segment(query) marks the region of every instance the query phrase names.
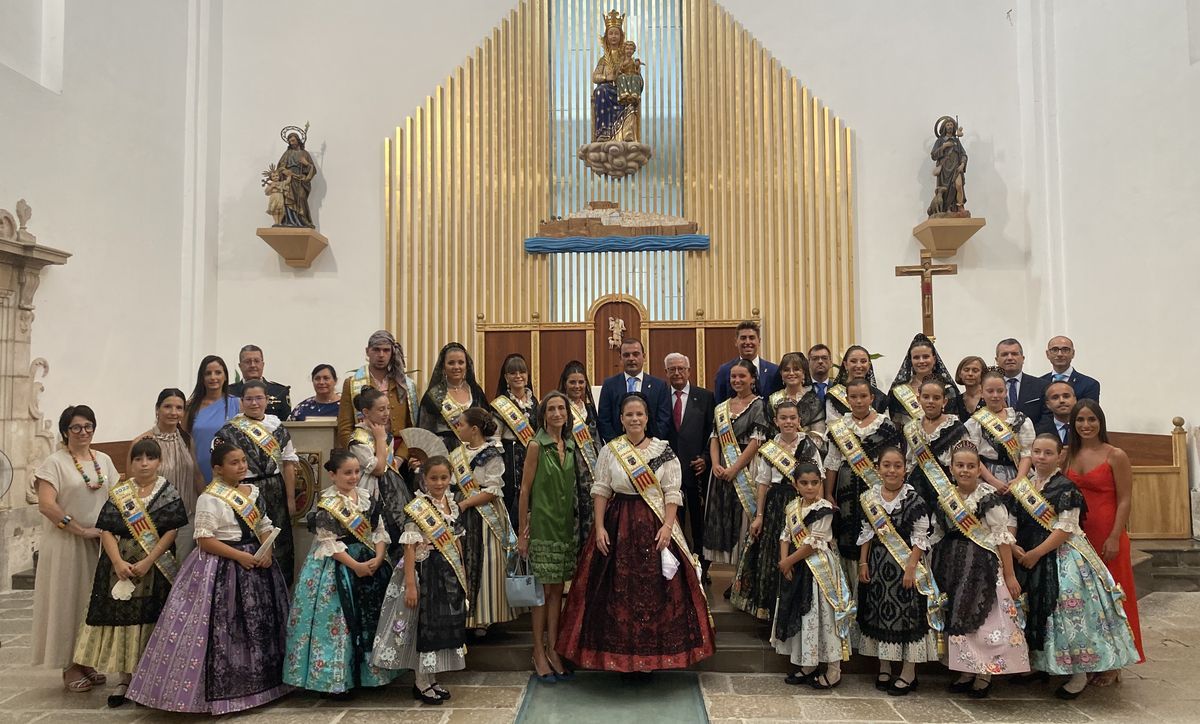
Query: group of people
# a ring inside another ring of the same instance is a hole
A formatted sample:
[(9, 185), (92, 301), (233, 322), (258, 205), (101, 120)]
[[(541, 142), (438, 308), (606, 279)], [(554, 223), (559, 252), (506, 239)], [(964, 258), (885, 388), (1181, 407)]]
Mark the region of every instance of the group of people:
[[(675, 352), (664, 358), (665, 380), (646, 373), (642, 343), (629, 338), (620, 346), (622, 372), (603, 381), (597, 405), (585, 365), (573, 360), (539, 401), (523, 355), (505, 357), (489, 398), (462, 343), (443, 346), (420, 398), (396, 337), (381, 329), (366, 344), (367, 363), (338, 383), (334, 367), (320, 364), (312, 373), (315, 395), (291, 409), (287, 388), (263, 379), (263, 350), (250, 344), (238, 354), (242, 381), (234, 386), (220, 357), (202, 359), (193, 392), (166, 388), (157, 396), (155, 425), (132, 444), (123, 481), (109, 457), (91, 447), (97, 416), (83, 404), (65, 409), (58, 423), (63, 443), (34, 473), (44, 525), (35, 589), (34, 663), (61, 666), (68, 691), (88, 691), (120, 672), (110, 705), (132, 700), (157, 709), (221, 714), (258, 706), (300, 687), (340, 699), (414, 669), (413, 698), (434, 706), (452, 697), (437, 675), (466, 667), (467, 643), (526, 611), (509, 603), (505, 579), (524, 561), (543, 592), (532, 610), (532, 668), (545, 684), (571, 679), (574, 667), (634, 673), (689, 666), (712, 655), (716, 643), (707, 591), (711, 564), (727, 564), (734, 577), (724, 595), (738, 609), (771, 623), (770, 643), (795, 666), (788, 683), (835, 688), (851, 650), (880, 660), (877, 687), (899, 697), (917, 687), (916, 663), (941, 660), (959, 674), (951, 689), (985, 697), (996, 674), (1068, 675), (1056, 694), (1073, 699), (1089, 684), (1110, 685), (1123, 666), (1142, 659), (1127, 535), (1132, 473), (1127, 456), (1108, 442), (1098, 383), (1074, 370), (1072, 341), (1056, 336), (1047, 347), (1053, 371), (1041, 378), (1025, 374), (1020, 342), (1000, 341), (992, 368), (979, 356), (961, 360), (952, 378), (930, 339), (915, 337), (888, 392), (877, 387), (869, 350), (852, 345), (837, 365), (827, 345), (785, 355), (778, 366), (760, 357), (758, 324), (746, 321), (737, 327), (737, 357), (717, 370), (713, 392), (692, 384), (689, 359)], [(337, 417), (336, 445), (324, 465), (332, 480), (305, 521), (314, 541), (299, 567), (294, 561), (295, 450), (282, 417)], [(439, 436), (446, 455), (408, 448), (403, 431), (418, 426)]]

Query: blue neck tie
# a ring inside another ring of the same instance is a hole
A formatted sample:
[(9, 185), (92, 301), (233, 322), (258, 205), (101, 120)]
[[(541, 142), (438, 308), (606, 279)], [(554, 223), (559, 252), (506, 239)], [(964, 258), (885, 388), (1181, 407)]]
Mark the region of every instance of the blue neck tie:
[(1014, 408), (1017, 406), (1017, 377), (1007, 379), (1008, 389), (1008, 406)]
[(1069, 425), (1064, 425), (1059, 428), (1059, 432), (1061, 440), (1063, 444), (1068, 444), (1068, 435)]
[(637, 391), (638, 378), (634, 377), (627, 377), (627, 393), (632, 393)]
[(817, 389), (817, 393), (820, 401), (824, 404), (826, 397), (826, 389), (829, 383), (823, 382), (816, 382), (815, 385)]
[(1055, 373), (1053, 377), (1053, 382), (1064, 382), (1068, 381), (1068, 376), (1064, 373)]

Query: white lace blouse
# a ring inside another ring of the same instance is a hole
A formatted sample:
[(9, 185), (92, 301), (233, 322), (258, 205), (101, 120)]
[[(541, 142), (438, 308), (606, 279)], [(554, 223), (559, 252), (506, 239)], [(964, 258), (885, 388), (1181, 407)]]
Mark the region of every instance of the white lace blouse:
[[(312, 552), (313, 557), (318, 560), (326, 558), (347, 550), (347, 545), (339, 539), (342, 535), (318, 526), (315, 536)], [(320, 499), (341, 498), (360, 513), (365, 514), (370, 510), (373, 496), (369, 490), (363, 487), (357, 488), (357, 501), (351, 500), (349, 496), (341, 494), (336, 487), (331, 486), (321, 493)], [(373, 527), (371, 541), (376, 544), (381, 543), (387, 544), (392, 541), (383, 524)]]
[[(810, 546), (817, 550), (829, 550), (833, 538), (832, 529), (833, 515), (825, 515), (814, 521), (808, 529), (809, 535), (802, 539), (801, 544)], [(800, 512), (802, 518), (807, 516), (811, 511), (826, 508), (832, 508), (832, 503), (820, 497), (814, 504), (802, 505)], [(778, 539), (782, 542), (791, 542), (791, 533), (788, 529), (785, 518), (785, 524)]]
[[(1080, 521), (1080, 508), (1073, 508), (1066, 510), (1057, 510), (1057, 517), (1052, 529), (1057, 530), (1062, 530), (1068, 533), (1075, 534), (1084, 534)], [(1029, 478), (1038, 490), (1042, 491), (1047, 481), (1042, 481), (1038, 479), (1036, 471), (1031, 471)], [(1013, 524), (1015, 527), (1015, 520)]]
[[(913, 523), (910, 545), (928, 552), (932, 545), (929, 535), (931, 524), (930, 516), (926, 515), (917, 518)], [(911, 495), (917, 495), (915, 489), (906, 482), (893, 500), (888, 501), (882, 497), (880, 489), (878, 485), (870, 490), (870, 494), (878, 499), (884, 510), (889, 516), (898, 511), (903, 501)], [(863, 519), (856, 545), (861, 545), (875, 538), (875, 530), (868, 520)]]
[[(242, 534), (237, 514), (229, 504), (214, 495), (202, 493), (197, 500), (193, 538), (197, 540), (203, 538), (213, 538), (223, 541), (239, 540)], [(272, 532), (274, 525), (264, 510), (263, 510), (255, 531), (260, 538)], [(252, 484), (246, 484), (250, 491), (247, 497), (252, 501), (257, 501), (259, 497), (259, 488)]]
[[(600, 450), (596, 466), (595, 479), (591, 489), (591, 494), (609, 499), (615, 494), (636, 495), (637, 491), (618, 459), (607, 445)], [(678, 459), (672, 459), (654, 471), (660, 483), (660, 489), (664, 504), (682, 506), (683, 502), (681, 491), (681, 469)], [(642, 457), (648, 464), (663, 453), (668, 445), (666, 441), (652, 438), (646, 448), (639, 450)]]
[[(474, 479), (480, 488), (480, 492), (493, 495), (498, 499), (503, 499), (503, 475), (505, 466), (501, 456), (495, 456), (480, 466), (473, 468)], [(473, 460), (475, 456), (490, 446), (498, 448), (500, 443), (488, 440), (480, 447), (474, 448), (464, 443), (464, 447), (469, 458)]]
[[(886, 421), (890, 422), (889, 418), (881, 413), (877, 413), (875, 419), (865, 427), (860, 427), (853, 417), (852, 413), (847, 412), (841, 418), (847, 421), (850, 427), (860, 439), (875, 433)], [(824, 468), (826, 472), (838, 470), (845, 459), (837, 445), (831, 442), (828, 447), (824, 462)]]
[[(937, 425), (933, 432), (924, 434), (930, 445), (941, 437), (942, 433), (958, 422), (957, 416), (948, 413), (943, 416), (942, 422)], [(950, 467), (952, 460), (952, 448), (948, 447), (935, 457), (943, 466)], [(906, 445), (906, 470), (911, 471), (916, 464), (916, 457), (914, 449), (910, 445)]]
[[(998, 459), (1000, 455), (984, 434), (978, 421), (971, 417), (964, 422), (968, 437), (977, 447), (981, 458), (994, 461)], [(1026, 417), (1020, 427), (1014, 430), (1021, 448), (1020, 458), (1026, 458), (1031, 457), (1031, 448), (1036, 435), (1032, 422)], [(1011, 427), (1016, 419), (1017, 412), (1012, 408), (1006, 408), (1002, 417)]]
[[(760, 455), (756, 456), (753, 480), (758, 485), (770, 485), (782, 483), (784, 478), (777, 468)], [(798, 434), (793, 444), (789, 444), (782, 439), (782, 435), (776, 435), (773, 441), (778, 444), (794, 456), (806, 436)], [(821, 461), (817, 455), (806, 461), (815, 463), (821, 468)], [(805, 462), (803, 459), (796, 462)]]

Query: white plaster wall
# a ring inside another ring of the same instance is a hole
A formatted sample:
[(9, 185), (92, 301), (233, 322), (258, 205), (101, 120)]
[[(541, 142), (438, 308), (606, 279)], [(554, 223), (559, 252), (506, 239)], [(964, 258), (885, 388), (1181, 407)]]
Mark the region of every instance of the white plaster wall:
[(100, 422), (99, 440), (126, 439), (152, 423), (154, 397), (161, 387), (185, 383), (176, 376), (179, 317), (180, 221), (182, 212), (183, 40), (187, 8), (186, 3), (137, 0), (109, 3), (74, 0), (66, 5), (63, 93), (56, 94), (0, 64), (0, 207), (11, 209), (22, 196), (34, 208), (29, 230), (44, 244), (74, 253), (66, 266), (44, 270), (37, 296), (31, 353), (49, 359), (51, 370), (42, 399), (42, 410), (54, 421), (65, 405), (85, 403), (94, 406)]

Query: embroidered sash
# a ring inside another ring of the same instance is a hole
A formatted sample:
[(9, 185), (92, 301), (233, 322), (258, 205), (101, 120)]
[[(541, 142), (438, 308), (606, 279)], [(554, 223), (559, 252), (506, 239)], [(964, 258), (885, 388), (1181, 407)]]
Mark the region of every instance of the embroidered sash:
[(921, 469), (936, 492), (939, 505), (960, 534), (982, 548), (998, 556), (999, 554), (997, 547), (989, 538), (984, 521), (968, 508), (957, 488), (951, 482), (940, 465), (936, 460), (929, 459), (921, 463)]
[(353, 534), (358, 541), (362, 543), (370, 549), (374, 550), (374, 543), (372, 539), (373, 530), (369, 519), (365, 516), (343, 496), (339, 494), (337, 495), (323, 496), (318, 503), (319, 508), (328, 512), (347, 530)]
[[(836, 634), (840, 640), (843, 660), (849, 660), (851, 651), (849, 641), (850, 625), (856, 613), (856, 604), (846, 580), (842, 567), (834, 562), (832, 552), (815, 550), (805, 560), (817, 583), (824, 598), (834, 611), (835, 617)], [(786, 508), (785, 519), (793, 546), (798, 550), (810, 533), (801, 514), (802, 500), (797, 498), (789, 502)]]
[(462, 414), (467, 408), (458, 404), (452, 399), (448, 390), (439, 407), (442, 417), (451, 430), (457, 436), (459, 435), (455, 429), (455, 423)]
[(598, 455), (595, 444), (586, 421), (586, 417), (581, 417), (572, 409), (572, 435), (578, 446), (589, 471), (594, 478)]
[[(1028, 477), (1022, 477), (1010, 483), (1009, 493), (1035, 521), (1048, 531), (1053, 531), (1058, 515), (1054, 508)], [(1071, 533), (1066, 541), (1079, 553), (1086, 563), (1091, 567), (1105, 589), (1110, 595), (1120, 615), (1125, 618), (1124, 608), (1121, 604), (1126, 595), (1121, 585), (1114, 580), (1107, 566), (1084, 536), (1076, 533)]]
[(882, 486), (883, 481), (873, 463), (864, 451), (859, 438), (852, 428), (854, 424), (841, 417), (829, 426), (829, 434), (854, 474), (864, 481), (869, 486)]
[[(726, 400), (716, 407), (715, 414), (716, 427), (718, 435), (718, 441), (722, 451), (722, 455), (727, 467), (733, 466), (741, 453), (741, 448), (733, 432), (730, 411), (730, 400)], [(751, 518), (756, 517), (757, 503), (753, 487), (750, 482), (745, 467), (736, 474), (733, 485), (739, 501), (747, 515)]]
[(258, 526), (263, 516), (261, 510), (246, 496), (236, 487), (230, 486), (215, 478), (204, 492), (218, 498), (230, 506), (238, 516), (262, 542), (269, 538), (269, 533), (265, 535), (258, 532)]
[[(511, 529), (507, 512), (502, 510), (496, 500), (492, 501), (476, 507), (489, 529), (504, 546), (506, 550), (515, 545), (515, 537)], [(464, 444), (451, 451), (449, 457), (456, 479), (464, 500), (482, 491), (474, 476)]]
[(282, 450), (278, 441), (267, 427), (260, 421), (250, 419), (243, 414), (239, 414), (230, 420), (230, 424), (250, 438), (253, 443), (271, 458), (275, 465), (277, 470), (281, 468), (281, 460)]
[[(130, 479), (110, 488), (108, 494), (110, 500), (120, 513), (130, 533), (148, 557), (160, 541), (160, 536), (150, 515), (137, 492), (135, 484)], [(173, 583), (180, 567), (170, 550), (166, 550), (154, 563), (169, 583)]]
[(774, 467), (786, 480), (792, 480), (797, 462), (794, 456), (781, 445), (773, 440), (763, 441), (758, 450), (758, 454)]
[[(352, 431), (351, 436), (351, 441), (365, 446), (374, 451), (374, 441), (371, 433), (360, 426), (355, 426)], [(387, 447), (387, 459), (386, 466), (397, 471), (397, 462), (393, 444), (393, 436), (389, 432), (386, 437)]]
[(834, 398), (837, 402), (841, 404), (845, 410), (849, 410), (849, 406), (847, 394), (847, 390), (844, 384), (836, 384), (827, 389), (826, 395)]
[(527, 446), (534, 436), (535, 432), (528, 418), (514, 402), (506, 395), (500, 395), (491, 401), (491, 405), (516, 437), (522, 446)]
[(469, 590), (465, 568), (461, 552), (456, 543), (456, 537), (439, 510), (424, 497), (418, 495), (404, 507), (404, 511), (438, 550), (453, 569), (465, 595)]
[(905, 383), (898, 383), (892, 387), (892, 395), (902, 406), (907, 414), (915, 420), (921, 420), (924, 416), (924, 412), (920, 405), (918, 397), (909, 384)]
[[(901, 570), (906, 568), (911, 549), (900, 535), (884, 509), (878, 488), (874, 487), (860, 495), (861, 507), (876, 536), (883, 544)], [(927, 620), (929, 627), (937, 633), (939, 651), (944, 648), (944, 608), (948, 600), (947, 595), (941, 592), (926, 565), (922, 561), (917, 563), (915, 574), (917, 590), (927, 598)]]
[(999, 450), (1003, 450), (1008, 456), (1011, 464), (1017, 465), (1021, 457), (1021, 444), (1012, 427), (1004, 420), (984, 407), (976, 411), (971, 417), (980, 425), (981, 430), (991, 445)]

